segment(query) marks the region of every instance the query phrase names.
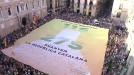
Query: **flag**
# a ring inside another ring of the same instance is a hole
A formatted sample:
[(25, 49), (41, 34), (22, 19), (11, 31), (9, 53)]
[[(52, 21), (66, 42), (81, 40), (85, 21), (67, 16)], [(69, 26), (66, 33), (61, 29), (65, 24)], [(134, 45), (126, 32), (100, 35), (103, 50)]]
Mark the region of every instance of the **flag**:
[(7, 41), (5, 37), (4, 42), (4, 46), (7, 47)]
[(36, 29), (36, 24), (34, 20), (33, 23), (33, 28)]
[(34, 15), (33, 18), (35, 22), (38, 20), (38, 16)]

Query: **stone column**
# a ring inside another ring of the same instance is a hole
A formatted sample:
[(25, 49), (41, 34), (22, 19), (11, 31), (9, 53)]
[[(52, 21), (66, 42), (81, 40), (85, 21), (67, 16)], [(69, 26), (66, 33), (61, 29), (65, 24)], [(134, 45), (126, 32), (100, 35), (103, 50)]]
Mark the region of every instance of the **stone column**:
[(94, 16), (95, 18), (96, 14), (96, 5), (93, 5), (92, 7), (91, 16)]
[(60, 5), (60, 10), (61, 12), (64, 8), (64, 0), (60, 0), (59, 7)]
[(47, 0), (43, 0), (45, 1), (45, 10), (46, 8), (45, 12), (45, 16), (46, 16), (48, 12), (47, 7)]
[(86, 15), (89, 15), (89, 9), (90, 5), (89, 7), (90, 0), (87, 0), (86, 12)]
[(93, 2), (92, 10), (91, 13), (92, 11), (91, 16), (93, 16), (95, 17), (96, 15), (96, 11), (97, 1), (95, 0)]
[(52, 1), (53, 13), (55, 13), (55, 0), (52, 0)]
[(80, 13), (83, 14), (84, 6), (84, 4), (85, 0), (80, 0)]
[(74, 0), (74, 12), (77, 12), (77, 8), (78, 4), (77, 5), (78, 1), (79, 0)]

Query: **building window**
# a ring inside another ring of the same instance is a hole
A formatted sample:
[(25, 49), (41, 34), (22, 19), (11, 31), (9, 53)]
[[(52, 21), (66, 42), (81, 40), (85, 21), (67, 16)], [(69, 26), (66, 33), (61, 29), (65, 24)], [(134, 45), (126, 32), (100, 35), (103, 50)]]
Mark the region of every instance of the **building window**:
[(121, 12), (117, 12), (117, 13), (116, 17), (119, 18), (121, 17)]
[(87, 0), (85, 0), (84, 7), (85, 10), (87, 5)]
[(50, 9), (54, 8), (52, 6), (52, 2), (50, 5)]
[(78, 7), (77, 8), (81, 7), (80, 6), (80, 0), (78, 0)]
[(21, 7), (21, 11), (25, 10), (24, 9), (24, 5), (22, 3)]
[(26, 4), (26, 10), (28, 10), (28, 4)]
[(38, 0), (37, 2), (38, 8), (40, 6), (40, 2)]
[(17, 6), (17, 10), (18, 14), (20, 11), (19, 10), (19, 6)]
[(91, 7), (90, 5), (89, 10), (92, 10), (92, 6)]
[(2, 18), (2, 10), (0, 8), (0, 21)]
[(74, 8), (74, 0), (72, 0), (72, 8)]
[(42, 0), (42, 6), (44, 6), (45, 2), (46, 1)]
[(50, 0), (50, 3), (52, 3), (52, 0)]
[(60, 7), (60, 0), (58, 0), (58, 7)]
[(34, 2), (32, 2), (32, 7), (34, 10)]
[(8, 8), (8, 15), (11, 16), (11, 10), (12, 9)]
[(58, 6), (58, 0), (56, 0), (55, 4), (55, 8), (59, 7)]
[(91, 0), (89, 4), (90, 5), (91, 5), (92, 7), (93, 3)]
[(123, 7), (122, 3), (121, 5), (120, 3), (119, 9), (122, 9)]

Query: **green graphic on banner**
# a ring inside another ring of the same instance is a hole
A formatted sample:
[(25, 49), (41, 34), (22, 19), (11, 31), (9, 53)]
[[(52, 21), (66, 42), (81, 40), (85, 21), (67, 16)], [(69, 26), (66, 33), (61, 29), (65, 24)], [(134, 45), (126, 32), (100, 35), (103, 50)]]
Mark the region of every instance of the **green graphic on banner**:
[[(81, 45), (74, 41), (70, 41), (69, 39), (63, 38), (59, 38), (57, 39), (61, 39), (56, 41), (53, 43), (58, 45), (61, 44), (68, 42), (71, 42), (71, 44), (67, 45), (69, 48), (77, 50), (81, 50), (83, 47)], [(52, 42), (57, 38), (53, 36), (49, 36), (47, 37), (42, 38), (40, 39), (48, 42)]]
[(70, 27), (72, 29), (77, 30), (83, 32), (87, 32), (89, 29), (89, 27), (82, 26), (73, 24), (72, 25), (68, 23), (63, 24), (65, 25), (64, 28), (69, 28)]
[(83, 47), (74, 41), (72, 41), (70, 46), (69, 44), (68, 47), (70, 47), (72, 49), (78, 49), (76, 50), (83, 49), (81, 48)]

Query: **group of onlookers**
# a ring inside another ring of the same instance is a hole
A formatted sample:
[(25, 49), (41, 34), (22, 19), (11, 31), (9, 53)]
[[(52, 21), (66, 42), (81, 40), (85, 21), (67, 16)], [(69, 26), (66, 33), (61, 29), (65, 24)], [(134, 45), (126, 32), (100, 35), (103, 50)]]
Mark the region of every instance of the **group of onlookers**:
[(129, 53), (129, 51), (127, 51), (127, 44), (125, 42), (127, 38), (128, 33), (126, 28), (121, 27), (121, 29), (119, 29), (115, 26), (111, 28), (109, 32), (109, 36), (108, 40), (107, 49), (105, 56), (105, 61), (104, 63), (102, 75), (118, 75), (123, 72), (124, 73), (125, 73), (124, 70), (126, 70), (127, 66), (126, 63)]
[[(4, 37), (0, 37), (0, 50), (6, 48), (10, 47), (10, 46), (14, 45), (14, 42), (18, 39), (28, 34), (33, 30), (39, 27), (47, 22), (48, 22), (55, 18), (60, 19), (66, 20), (79, 23), (83, 23), (84, 24), (96, 26), (104, 28), (108, 28), (109, 30), (108, 40), (107, 49), (105, 56), (104, 66), (103, 67), (102, 71), (102, 75), (119, 75), (121, 72), (124, 67), (125, 69), (126, 64), (126, 60), (128, 56), (129, 52), (127, 50), (126, 52), (127, 44), (125, 44), (125, 41), (127, 37), (128, 33), (126, 28), (124, 27), (119, 27), (121, 28), (116, 27), (116, 22), (115, 22), (112, 20), (104, 18), (95, 19), (94, 17), (88, 16), (83, 15), (75, 13), (72, 11), (68, 9), (67, 9), (63, 11), (62, 12), (49, 15), (41, 19), (37, 22), (35, 22), (36, 24), (31, 23), (31, 25), (29, 25), (13, 31), (13, 32), (8, 35)], [(0, 51), (0, 74), (5, 75), (48, 75), (36, 70), (29, 66), (19, 62), (5, 55)]]
[(29, 66), (17, 61), (12, 58), (8, 57), (1, 52), (0, 53), (0, 75), (49, 75), (44, 73), (43, 73)]

